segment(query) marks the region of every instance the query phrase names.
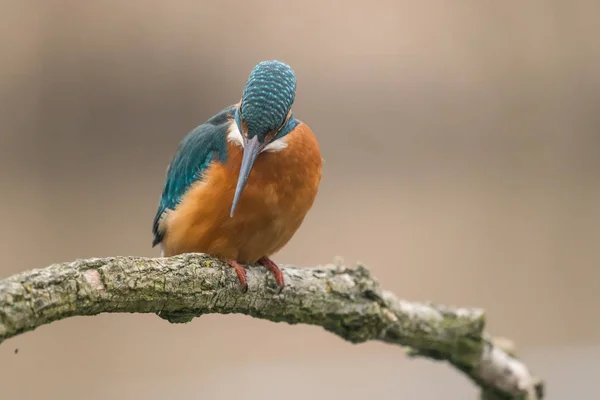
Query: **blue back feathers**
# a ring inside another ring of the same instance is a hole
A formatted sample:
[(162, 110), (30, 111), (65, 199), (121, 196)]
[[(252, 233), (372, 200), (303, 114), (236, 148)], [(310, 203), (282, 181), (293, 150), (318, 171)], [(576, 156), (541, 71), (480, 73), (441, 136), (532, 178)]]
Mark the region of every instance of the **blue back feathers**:
[(296, 79), (294, 72), (288, 65), (278, 61), (265, 61), (258, 64), (251, 72), (243, 92), (240, 114), (241, 119), (246, 122), (248, 129), (248, 137), (258, 136), (262, 142), (265, 135), (280, 128), (285, 121), (289, 111), (295, 99)]
[(192, 184), (202, 178), (203, 173), (212, 161), (217, 160), (224, 163), (227, 158), (227, 147), (226, 136), (234, 110), (234, 106), (229, 106), (214, 116), (205, 123), (197, 127), (185, 136), (180, 144), (168, 169), (158, 209), (153, 224), (154, 241), (153, 246), (161, 242), (164, 234), (159, 228), (160, 218), (167, 209), (174, 209), (190, 186)]

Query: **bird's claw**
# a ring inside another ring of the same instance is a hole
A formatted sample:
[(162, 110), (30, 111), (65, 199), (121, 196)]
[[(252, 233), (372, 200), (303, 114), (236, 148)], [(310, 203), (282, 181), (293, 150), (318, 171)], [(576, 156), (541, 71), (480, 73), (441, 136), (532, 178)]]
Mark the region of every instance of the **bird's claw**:
[(246, 277), (246, 271), (244, 267), (236, 261), (232, 260), (230, 260), (226, 263), (235, 270), (239, 280), (242, 286), (242, 293), (246, 293), (248, 290), (248, 285)]
[(258, 262), (270, 271), (272, 272), (279, 288), (277, 294), (281, 293), (285, 285), (284, 281), (284, 277), (282, 272), (277, 265), (277, 264), (267, 257), (262, 257)]
[[(262, 257), (258, 262), (270, 271), (273, 275), (278, 286), (278, 295), (282, 291), (285, 285), (284, 281), (284, 277), (282, 272), (279, 268), (276, 263), (271, 260), (267, 257)], [(242, 293), (246, 293), (248, 290), (248, 285), (246, 275), (246, 270), (241, 264), (234, 260), (227, 261), (228, 265), (234, 269), (242, 286)]]

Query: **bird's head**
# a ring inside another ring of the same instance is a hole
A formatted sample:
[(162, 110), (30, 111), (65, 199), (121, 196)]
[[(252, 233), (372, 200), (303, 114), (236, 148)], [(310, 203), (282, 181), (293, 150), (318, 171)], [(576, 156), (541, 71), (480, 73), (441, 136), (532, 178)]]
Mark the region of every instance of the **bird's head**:
[(257, 157), (270, 144), (289, 133), (289, 122), (291, 115), (291, 108), (295, 98), (296, 80), (295, 74), (291, 67), (279, 61), (263, 61), (254, 67), (250, 74), (244, 89), (240, 104), (235, 113), (235, 119), (242, 137), (243, 154), (240, 172), (230, 214), (232, 216), (243, 191), (252, 168)]

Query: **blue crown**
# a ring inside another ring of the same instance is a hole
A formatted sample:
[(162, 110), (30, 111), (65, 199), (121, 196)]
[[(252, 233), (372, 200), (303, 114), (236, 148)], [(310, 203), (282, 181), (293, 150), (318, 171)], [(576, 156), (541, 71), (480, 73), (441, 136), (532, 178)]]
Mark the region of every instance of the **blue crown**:
[(254, 67), (249, 77), (243, 92), (240, 114), (242, 119), (246, 122), (248, 129), (248, 138), (257, 135), (261, 138), (266, 134), (281, 127), (284, 122), (295, 99), (296, 79), (295, 74), (291, 67), (279, 61), (263, 61)]

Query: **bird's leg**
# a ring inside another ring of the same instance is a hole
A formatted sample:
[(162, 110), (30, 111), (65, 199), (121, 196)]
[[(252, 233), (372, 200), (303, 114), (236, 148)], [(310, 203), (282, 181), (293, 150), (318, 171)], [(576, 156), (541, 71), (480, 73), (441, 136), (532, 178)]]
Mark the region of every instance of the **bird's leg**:
[(262, 265), (266, 268), (273, 273), (275, 279), (279, 287), (279, 292), (283, 291), (284, 285), (284, 278), (283, 274), (279, 268), (276, 263), (266, 256), (265, 256), (258, 260), (258, 263)]
[(242, 291), (243, 293), (247, 292), (248, 288), (248, 286), (246, 276), (246, 271), (244, 267), (236, 261), (234, 260), (232, 260), (227, 261), (227, 262), (230, 267), (234, 268), (237, 274), (239, 280), (242, 286)]

